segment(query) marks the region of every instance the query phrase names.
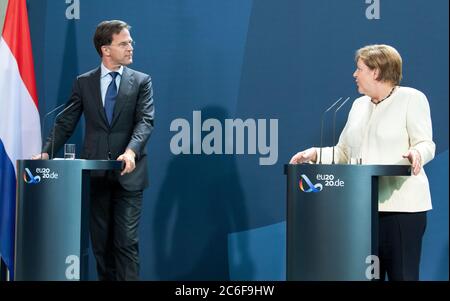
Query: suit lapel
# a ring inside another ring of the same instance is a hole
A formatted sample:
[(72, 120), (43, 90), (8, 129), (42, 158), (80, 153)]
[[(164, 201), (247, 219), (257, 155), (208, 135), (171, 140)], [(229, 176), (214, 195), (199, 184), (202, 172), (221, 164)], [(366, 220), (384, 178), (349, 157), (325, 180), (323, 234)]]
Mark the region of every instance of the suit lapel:
[[(134, 84), (134, 77), (133, 73), (129, 68), (125, 67), (124, 67), (120, 84), (118, 94), (116, 99), (116, 103), (114, 109), (113, 118), (111, 123), (111, 127), (112, 127), (118, 118), (127, 100), (127, 97), (132, 89), (132, 88)], [(106, 114), (105, 116), (105, 121), (106, 119)]]
[(92, 74), (92, 80), (89, 81), (91, 85), (92, 95), (94, 96), (92, 100), (92, 104), (94, 107), (98, 112), (100, 116), (103, 121), (103, 123), (106, 127), (107, 130), (109, 127), (101, 96), (100, 83), (101, 69), (99, 66), (96, 71)]

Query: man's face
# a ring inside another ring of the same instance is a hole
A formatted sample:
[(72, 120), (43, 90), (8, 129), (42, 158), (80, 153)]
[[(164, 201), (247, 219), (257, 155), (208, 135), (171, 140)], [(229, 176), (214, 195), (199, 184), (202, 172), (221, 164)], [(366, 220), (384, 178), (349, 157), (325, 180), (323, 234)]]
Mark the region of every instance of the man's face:
[(104, 55), (108, 56), (112, 64), (117, 65), (121, 65), (126, 66), (132, 63), (133, 51), (133, 41), (131, 37), (128, 29), (124, 29), (118, 34), (113, 34), (112, 39), (111, 45), (105, 46), (107, 49), (104, 54)]
[(357, 63), (357, 66), (353, 76), (354, 77), (358, 87), (358, 92), (362, 94), (368, 95), (372, 89), (374, 83), (376, 82), (377, 72), (376, 70), (371, 70), (360, 58)]

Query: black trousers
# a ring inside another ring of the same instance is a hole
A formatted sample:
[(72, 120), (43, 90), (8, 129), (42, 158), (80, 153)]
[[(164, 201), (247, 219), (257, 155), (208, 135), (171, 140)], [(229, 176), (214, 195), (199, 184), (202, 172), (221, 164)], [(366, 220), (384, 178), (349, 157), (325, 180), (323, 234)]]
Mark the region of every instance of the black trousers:
[(98, 278), (103, 281), (128, 280), (139, 280), (139, 248), (138, 229), (142, 206), (143, 191), (127, 191), (123, 189), (119, 182), (111, 177), (107, 173), (105, 177), (92, 177), (91, 181), (90, 206), (90, 232), (93, 251), (96, 259)]
[(399, 212), (379, 212), (379, 248), (380, 270), (380, 280), (384, 281), (387, 273), (389, 281), (419, 281), (419, 270), (423, 236), (425, 231), (427, 219), (426, 212), (407, 213)]

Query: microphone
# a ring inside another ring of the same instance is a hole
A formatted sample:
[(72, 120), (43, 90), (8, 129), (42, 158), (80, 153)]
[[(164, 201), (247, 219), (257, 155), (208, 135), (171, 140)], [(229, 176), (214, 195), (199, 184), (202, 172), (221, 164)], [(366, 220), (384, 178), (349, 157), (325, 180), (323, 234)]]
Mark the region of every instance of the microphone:
[(335, 152), (335, 150), (334, 152), (336, 142), (335, 141), (335, 135), (336, 115), (337, 111), (339, 111), (342, 106), (351, 98), (349, 97), (347, 97), (339, 106), (334, 112), (333, 125), (333, 141), (332, 158), (332, 164), (335, 164), (334, 158)]
[[(58, 106), (49, 112), (45, 114), (42, 120), (42, 127), (41, 140), (44, 145), (44, 138), (43, 138), (45, 134), (45, 122), (48, 117), (55, 112), (61, 108), (65, 105), (65, 103)], [(40, 159), (42, 160), (42, 152), (41, 150), (41, 155)]]
[(52, 140), (51, 142), (52, 146), (51, 151), (51, 155), (50, 159), (53, 159), (54, 154), (54, 150), (55, 134), (56, 122), (59, 116), (65, 112), (70, 108), (75, 105), (75, 102), (73, 102), (66, 107), (60, 112), (56, 115), (53, 125), (52, 136)]
[(322, 113), (321, 122), (320, 139), (320, 153), (319, 158), (320, 156), (319, 163), (320, 164), (322, 164), (322, 156), (323, 138), (323, 134), (324, 118), (325, 114), (330, 110), (338, 103), (342, 100), (343, 97), (341, 97), (336, 101)]

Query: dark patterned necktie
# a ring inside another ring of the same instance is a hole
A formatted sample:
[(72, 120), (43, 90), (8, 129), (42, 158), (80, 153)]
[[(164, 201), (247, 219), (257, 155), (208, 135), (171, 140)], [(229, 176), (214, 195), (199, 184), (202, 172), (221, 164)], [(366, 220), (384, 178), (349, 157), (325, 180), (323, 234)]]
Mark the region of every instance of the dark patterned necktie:
[(105, 102), (104, 107), (108, 122), (111, 125), (117, 94), (116, 76), (120, 74), (117, 72), (109, 72), (110, 76), (111, 74), (112, 80), (107, 89), (105, 97)]

